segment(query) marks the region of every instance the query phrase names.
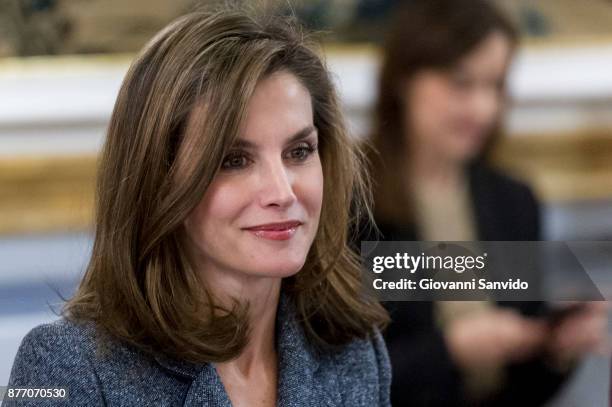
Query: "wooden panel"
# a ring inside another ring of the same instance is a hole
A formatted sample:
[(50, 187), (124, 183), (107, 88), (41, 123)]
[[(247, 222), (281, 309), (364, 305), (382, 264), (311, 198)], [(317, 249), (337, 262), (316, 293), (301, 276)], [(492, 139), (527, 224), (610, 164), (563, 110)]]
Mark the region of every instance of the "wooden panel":
[(566, 201), (607, 199), (612, 198), (612, 130), (603, 130), (583, 131), (564, 134), (544, 134), (518, 135), (506, 138), (501, 141), (493, 156), (495, 163), (512, 174), (529, 182), (535, 189), (539, 197), (545, 201)]
[[(95, 176), (96, 156), (91, 156), (73, 157), (29, 157), (0, 160), (0, 234), (74, 230), (82, 230), (91, 227)], [(535, 189), (540, 198), (547, 202), (607, 199), (612, 198), (612, 131), (599, 131), (566, 134), (544, 135), (539, 134), (517, 135), (503, 139), (494, 153), (494, 162), (511, 173), (529, 182)]]
[(91, 225), (95, 178), (96, 156), (87, 156), (83, 157), (32, 157), (0, 160), (0, 234), (16, 233), (66, 231), (87, 229)]

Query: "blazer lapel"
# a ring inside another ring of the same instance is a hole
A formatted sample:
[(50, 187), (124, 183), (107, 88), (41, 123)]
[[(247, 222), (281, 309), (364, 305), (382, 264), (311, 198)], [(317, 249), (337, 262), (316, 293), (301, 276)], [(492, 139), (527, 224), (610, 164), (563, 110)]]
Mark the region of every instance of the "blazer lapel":
[(480, 164), (474, 163), (467, 170), (470, 194), (473, 206), (473, 210), (478, 239), (483, 241), (500, 240), (498, 231), (503, 230), (503, 224), (501, 224), (499, 214), (495, 212), (498, 205), (496, 201), (496, 196), (491, 187), (491, 182), (483, 168)]
[(341, 404), (336, 377), (326, 377), (319, 371), (320, 363), (320, 357), (308, 342), (298, 321), (291, 303), (288, 297), (282, 293), (277, 314), (276, 335), (279, 360), (279, 378), (277, 398), (277, 406), (281, 407), (326, 406), (336, 406)]
[(231, 407), (231, 403), (219, 376), (214, 368), (213, 364), (209, 363), (204, 366), (192, 383), (186, 396), (184, 404), (185, 407), (205, 406), (216, 407)]
[(183, 407), (192, 406), (231, 407), (231, 404), (223, 385), (214, 367), (211, 363), (200, 365), (184, 361), (175, 360), (161, 354), (155, 356), (156, 361), (167, 370), (178, 376), (191, 380), (191, 384), (185, 397)]

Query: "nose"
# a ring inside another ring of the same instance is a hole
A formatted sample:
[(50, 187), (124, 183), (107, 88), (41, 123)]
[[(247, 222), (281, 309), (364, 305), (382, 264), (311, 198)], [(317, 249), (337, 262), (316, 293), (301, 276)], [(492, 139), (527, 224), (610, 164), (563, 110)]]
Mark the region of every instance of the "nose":
[(291, 206), (297, 199), (293, 189), (294, 175), (282, 162), (282, 159), (274, 162), (270, 162), (265, 165), (260, 177), (261, 181), (260, 196), (260, 203), (262, 207), (275, 207), (285, 209)]

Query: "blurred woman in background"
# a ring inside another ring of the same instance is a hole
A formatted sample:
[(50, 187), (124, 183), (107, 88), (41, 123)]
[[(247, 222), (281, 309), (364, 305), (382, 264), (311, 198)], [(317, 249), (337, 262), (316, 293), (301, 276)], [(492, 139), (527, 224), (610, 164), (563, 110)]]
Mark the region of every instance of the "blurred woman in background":
[[(540, 240), (539, 205), (528, 187), (492, 169), (487, 162), (488, 154), (497, 137), (504, 104), (507, 72), (517, 43), (517, 33), (511, 24), (487, 0), (412, 0), (397, 15), (385, 45), (376, 112), (372, 160), (375, 182), (375, 215), (383, 240)], [(605, 323), (605, 313), (600, 306), (590, 304), (551, 331), (541, 319), (527, 317), (536, 313), (538, 303), (514, 303), (511, 310), (485, 301), (408, 302), (388, 304), (393, 322), (386, 335), (393, 368), (392, 401), (393, 405), (540, 405), (555, 393), (566, 376), (573, 361), (600, 343)], [(363, 239), (376, 240), (378, 236), (369, 235)]]

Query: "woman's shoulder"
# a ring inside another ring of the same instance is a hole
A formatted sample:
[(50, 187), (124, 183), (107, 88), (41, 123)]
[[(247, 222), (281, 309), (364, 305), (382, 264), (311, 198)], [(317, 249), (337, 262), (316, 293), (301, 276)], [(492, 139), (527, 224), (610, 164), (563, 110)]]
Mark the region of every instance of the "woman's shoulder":
[(367, 383), (384, 383), (390, 380), (391, 367), (387, 350), (385, 343), (379, 331), (374, 329), (374, 332), (365, 338), (357, 338), (333, 352), (328, 353), (326, 357), (329, 363), (333, 365), (340, 372), (339, 376), (345, 385), (352, 381), (360, 384)]
[(368, 368), (372, 365), (378, 366), (382, 368), (386, 368), (390, 367), (386, 345), (379, 330), (375, 328), (372, 333), (365, 338), (358, 338), (354, 339), (343, 347), (340, 351), (334, 353), (334, 358), (336, 363), (348, 369), (363, 369)]
[(92, 322), (86, 322), (78, 323), (63, 317), (51, 322), (38, 325), (30, 330), (23, 339), (21, 347), (37, 347), (46, 346), (55, 347), (58, 351), (66, 346), (63, 345), (87, 342), (92, 340), (95, 332), (95, 324)]
[(44, 383), (48, 383), (63, 379), (65, 374), (80, 374), (83, 379), (88, 377), (97, 382), (97, 377), (104, 369), (109, 370), (114, 366), (119, 369), (128, 364), (133, 364), (138, 355), (135, 350), (106, 334), (93, 322), (88, 321), (78, 322), (63, 317), (55, 321), (39, 325), (30, 330), (22, 340), (15, 358), (11, 375), (11, 381), (24, 382), (35, 380)]
[(339, 390), (344, 396), (345, 404), (352, 405), (375, 405), (386, 406), (390, 405), (389, 397), (391, 380), (391, 367), (385, 343), (379, 331), (375, 330), (366, 338), (355, 339), (346, 345), (339, 351), (333, 353), (331, 365), (335, 367), (335, 376), (339, 382)]
[(141, 351), (113, 337), (92, 321), (75, 321), (63, 317), (53, 322), (39, 325), (30, 330), (22, 340), (14, 364), (14, 371), (20, 367), (27, 367), (31, 364), (25, 362), (34, 362), (39, 366), (61, 366), (65, 368), (69, 365), (78, 370), (94, 370), (99, 371), (103, 369), (122, 368), (128, 365), (133, 366), (139, 364), (150, 364), (153, 358)]
[(482, 240), (541, 240), (541, 222), (539, 201), (528, 185), (495, 169), (482, 165), (478, 165), (471, 168), (470, 182), (479, 222), (483, 235)]
[(69, 400), (68, 405), (99, 405), (106, 401), (126, 402), (131, 398), (149, 401), (153, 404), (173, 404), (185, 391), (183, 381), (175, 379), (171, 369), (167, 369), (153, 357), (109, 335), (93, 322), (74, 322), (65, 318), (53, 322), (40, 325), (29, 331), (22, 341), (16, 356), (9, 381), (9, 387), (27, 387), (64, 388), (68, 389)]
[(484, 189), (484, 190), (497, 193), (502, 199), (514, 198), (518, 200), (535, 200), (534, 194), (531, 188), (524, 182), (498, 169), (488, 165), (482, 164), (472, 164), (469, 169), (469, 175), (472, 188), (479, 190)]
[(36, 357), (40, 362), (47, 361), (53, 361), (62, 358), (72, 359), (77, 357), (93, 344), (95, 333), (95, 327), (93, 323), (76, 323), (65, 318), (61, 318), (50, 323), (45, 323), (32, 328), (23, 338), (18, 351), (16, 363), (20, 357)]
[(73, 388), (78, 387), (84, 391), (71, 400), (86, 402), (100, 399), (98, 380), (88, 358), (85, 354), (86, 349), (91, 348), (93, 341), (92, 337), (94, 329), (93, 324), (77, 324), (62, 318), (51, 323), (42, 324), (30, 330), (23, 339), (16, 355), (9, 380), (9, 386), (18, 387)]

